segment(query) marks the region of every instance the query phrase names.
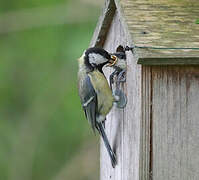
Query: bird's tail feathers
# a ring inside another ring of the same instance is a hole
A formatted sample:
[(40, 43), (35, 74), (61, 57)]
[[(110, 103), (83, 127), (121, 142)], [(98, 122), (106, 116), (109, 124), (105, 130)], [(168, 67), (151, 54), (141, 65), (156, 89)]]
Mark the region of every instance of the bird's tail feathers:
[(99, 132), (102, 137), (103, 140), (106, 148), (110, 157), (113, 169), (115, 167), (117, 163), (116, 156), (112, 149), (110, 145), (104, 129), (104, 127), (102, 123), (102, 122), (98, 123), (97, 122)]

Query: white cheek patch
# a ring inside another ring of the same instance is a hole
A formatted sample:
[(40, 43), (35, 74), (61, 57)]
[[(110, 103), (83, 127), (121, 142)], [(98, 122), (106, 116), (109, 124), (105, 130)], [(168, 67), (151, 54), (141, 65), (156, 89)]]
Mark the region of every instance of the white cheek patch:
[(90, 53), (89, 56), (89, 60), (90, 64), (97, 64), (95, 65), (104, 64), (102, 63), (109, 61), (101, 55), (99, 54), (94, 53)]

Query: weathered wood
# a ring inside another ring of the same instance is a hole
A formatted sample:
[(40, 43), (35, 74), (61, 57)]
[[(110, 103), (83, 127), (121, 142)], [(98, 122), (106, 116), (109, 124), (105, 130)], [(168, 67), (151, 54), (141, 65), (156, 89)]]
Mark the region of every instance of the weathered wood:
[[(194, 57), (190, 58), (192, 57), (173, 57), (169, 58), (165, 58), (167, 59), (163, 58), (139, 58), (138, 63), (138, 64), (147, 65), (198, 65), (199, 63), (199, 58)], [(198, 52), (199, 54), (199, 51)]]
[(153, 180), (199, 180), (199, 118), (198, 114), (199, 108), (199, 66), (169, 66), (165, 67), (155, 66), (152, 69), (152, 84), (153, 88), (152, 103), (152, 110), (153, 116), (152, 120), (153, 126), (153, 149), (152, 147), (153, 156), (152, 160)]
[[(110, 160), (106, 151), (103, 144), (101, 146), (101, 170), (100, 174), (101, 176), (101, 180), (113, 179), (117, 180), (122, 178), (122, 173), (121, 168), (122, 170), (123, 148), (123, 141), (122, 143), (123, 136), (122, 131), (124, 122), (123, 118), (124, 114), (123, 110), (119, 110), (114, 107), (111, 112), (107, 117), (106, 126), (106, 131), (108, 135), (108, 137), (111, 143), (111, 145), (116, 153), (117, 159), (117, 165), (114, 170), (111, 165)], [(118, 21), (118, 20), (117, 12), (110, 27), (106, 42), (105, 43), (104, 48), (110, 52), (114, 52), (116, 48), (121, 42), (118, 41), (119, 38), (121, 33), (120, 32), (121, 28), (120, 24), (116, 25), (116, 21)], [(111, 73), (111, 69), (105, 70), (106, 77), (109, 77), (110, 73)]]
[[(104, 147), (104, 144), (101, 145), (101, 180), (106, 180), (110, 179), (117, 180), (147, 180), (151, 179), (156, 180), (199, 180), (199, 159), (198, 155), (199, 145), (199, 117), (197, 114), (199, 110), (199, 66), (182, 66), (187, 64), (199, 64), (199, 51), (187, 50), (168, 50), (136, 49), (135, 53), (127, 52), (127, 81), (123, 88), (127, 95), (128, 101), (126, 108), (122, 110), (114, 107), (107, 118), (106, 125), (106, 131), (112, 147), (116, 153), (118, 163), (115, 169), (112, 168), (109, 157)], [(107, 17), (103, 16), (104, 19), (100, 21), (100, 25), (97, 30), (92, 44), (98, 46), (102, 46), (110, 52), (114, 52), (119, 45), (130, 45), (135, 44), (139, 46), (184, 47), (196, 46), (199, 47), (199, 25), (193, 24), (193, 20), (199, 12), (199, 2), (194, 0), (187, 0), (177, 1), (169, 0), (151, 1), (144, 0), (138, 1), (122, 0), (116, 2), (116, 12), (114, 3), (109, 10), (115, 13), (114, 18), (111, 14), (108, 27), (106, 21)], [(150, 65), (166, 65), (164, 66), (142, 66), (137, 64), (139, 58), (141, 64)], [(110, 75), (111, 71), (109, 68), (105, 73), (107, 77)], [(103, 41), (96, 42), (101, 33)], [(181, 66), (167, 66), (168, 63), (173, 65), (180, 64)]]
[[(199, 1), (195, 0), (183, 0), (179, 1), (167, 0), (152, 1), (144, 0), (123, 0), (119, 1), (115, 0), (107, 0), (102, 14), (100, 18), (91, 42), (89, 46), (95, 46), (102, 47), (106, 39), (107, 34), (116, 9), (117, 7), (122, 24), (127, 31), (129, 37), (133, 40), (130, 45), (161, 47), (186, 47), (199, 47), (199, 24), (195, 24), (198, 18), (199, 6)], [(199, 64), (199, 50), (183, 50), (175, 49), (177, 50), (145, 49), (134, 49), (138, 56), (138, 63), (141, 64), (149, 65), (192, 64)]]
[(110, 25), (113, 19), (113, 17), (115, 13), (116, 7), (114, 1), (115, 0), (106, 0), (105, 3), (101, 16), (99, 18), (98, 23), (97, 25), (91, 41), (90, 43), (90, 47), (103, 47), (104, 44), (106, 39), (107, 34), (109, 30)]
[(152, 141), (151, 143), (152, 138), (151, 137), (152, 133), (151, 120), (152, 120), (151, 107), (152, 89), (151, 84), (151, 67), (149, 66), (143, 66), (142, 69), (142, 115), (141, 124), (140, 129), (141, 127), (140, 150), (140, 175), (139, 179), (142, 180), (149, 180), (151, 174), (152, 166), (151, 162), (152, 156), (151, 151), (151, 147)]
[[(166, 0), (122, 0), (116, 5), (121, 7), (121, 11), (133, 39), (134, 45), (141, 46), (169, 47), (199, 47), (199, 24), (196, 24), (196, 20), (198, 19), (199, 5), (199, 0), (180, 0), (182, 1)], [(199, 58), (199, 51), (195, 50), (165, 50), (143, 49), (136, 49), (136, 51), (139, 55), (140, 58), (166, 58), (165, 59), (172, 57), (195, 57)]]
[[(128, 180), (132, 179), (137, 180), (139, 179), (139, 171), (140, 131), (141, 107), (141, 66), (137, 64), (137, 57), (133, 56), (132, 52), (127, 52), (127, 67), (128, 71), (127, 76), (127, 81), (124, 90), (126, 93), (129, 100), (125, 109), (124, 110), (113, 108), (110, 114), (108, 115), (106, 123), (106, 131), (110, 140), (111, 144), (114, 148), (117, 157), (118, 163), (114, 170), (111, 165), (110, 160), (106, 151), (102, 143), (101, 150), (101, 180), (106, 180), (110, 179), (115, 180)], [(130, 38), (127, 35), (117, 12), (111, 25), (104, 48), (111, 52), (115, 52), (116, 48), (120, 45), (127, 45), (132, 43)], [(110, 71), (106, 71), (106, 75), (110, 75)]]

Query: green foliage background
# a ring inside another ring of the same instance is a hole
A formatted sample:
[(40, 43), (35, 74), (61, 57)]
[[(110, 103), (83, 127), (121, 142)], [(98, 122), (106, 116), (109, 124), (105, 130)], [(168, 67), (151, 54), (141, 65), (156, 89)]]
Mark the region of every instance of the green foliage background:
[(99, 4), (94, 4), (95, 1), (85, 1), (45, 0), (31, 0), (25, 1), (21, 0), (13, 1), (10, 0), (1, 2), (0, 11), (0, 18), (6, 13), (13, 13), (24, 10), (34, 12), (34, 8), (38, 9), (49, 6), (53, 7), (61, 3), (65, 6), (71, 5), (74, 19), (81, 17), (81, 4), (76, 9), (76, 4), (81, 3), (90, 15), (89, 20), (85, 19), (81, 21), (69, 23), (64, 23), (57, 25), (46, 25), (18, 30), (16, 31), (11, 29), (9, 32), (0, 33), (0, 180), (35, 180), (64, 179), (70, 180), (77, 179), (98, 179), (98, 165), (97, 154), (91, 152), (86, 160), (84, 155), (90, 151), (97, 152), (92, 146), (98, 146), (97, 139), (93, 135), (82, 111), (77, 92), (77, 59), (88, 46), (92, 36), (101, 8)]

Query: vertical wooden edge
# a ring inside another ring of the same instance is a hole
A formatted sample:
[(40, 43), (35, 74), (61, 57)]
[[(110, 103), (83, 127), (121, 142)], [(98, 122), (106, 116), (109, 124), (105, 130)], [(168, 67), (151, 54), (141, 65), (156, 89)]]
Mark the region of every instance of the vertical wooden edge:
[(176, 180), (199, 179), (199, 173), (198, 168), (199, 160), (198, 155), (199, 143), (199, 120), (198, 116), (199, 102), (198, 104), (199, 95), (198, 91), (199, 87), (199, 66), (174, 66), (168, 65), (170, 66), (152, 66), (153, 100), (153, 124), (152, 131), (153, 137), (152, 141), (153, 147), (153, 157), (151, 157), (152, 163), (151, 169), (153, 169), (153, 180), (162, 180), (169, 179)]
[(150, 81), (149, 80), (150, 88), (150, 95), (149, 100), (150, 98), (149, 109), (149, 179), (152, 180), (153, 178), (153, 84), (152, 65), (150, 68), (150, 75), (149, 73)]
[(101, 16), (99, 17), (97, 25), (93, 34), (93, 36), (89, 46), (92, 47), (103, 47), (104, 44), (110, 27), (112, 21), (116, 10), (116, 8), (114, 0), (106, 0), (105, 3), (104, 8), (103, 8)]
[(140, 147), (140, 175), (139, 179), (142, 180), (147, 180), (151, 179), (152, 161), (152, 149), (151, 145), (152, 141), (151, 133), (151, 124), (152, 116), (151, 112), (152, 98), (152, 87), (151, 70), (151, 66), (142, 66), (142, 109), (141, 128)]

